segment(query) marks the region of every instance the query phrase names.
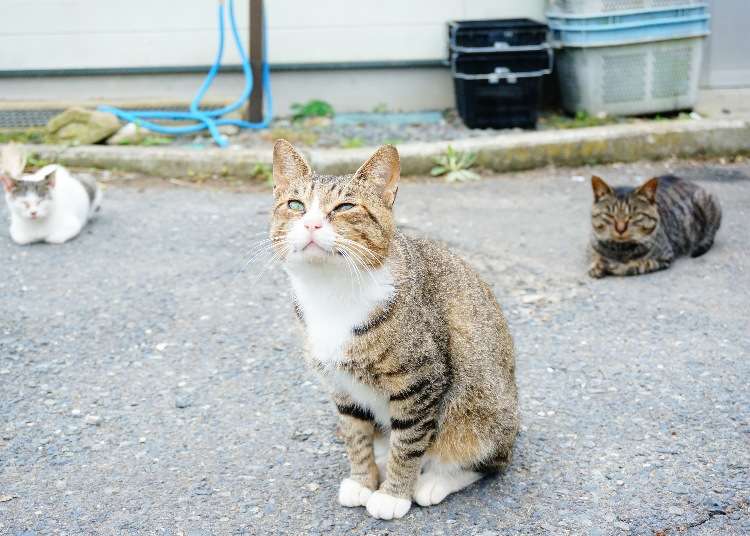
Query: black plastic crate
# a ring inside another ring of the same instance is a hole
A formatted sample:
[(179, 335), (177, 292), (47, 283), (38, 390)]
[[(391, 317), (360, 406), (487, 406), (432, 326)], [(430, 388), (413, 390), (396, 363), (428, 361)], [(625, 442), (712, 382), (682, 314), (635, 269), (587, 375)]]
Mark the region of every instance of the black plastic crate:
[(449, 23), (448, 27), (450, 48), (455, 51), (462, 52), (473, 52), (479, 50), (465, 50), (472, 49), (500, 50), (512, 47), (538, 46), (547, 43), (547, 25), (528, 19), (504, 19), (502, 20), (484, 20), (454, 21)]
[(535, 128), (538, 117), (542, 78), (538, 77), (518, 79), (514, 84), (504, 80), (493, 83), (483, 80), (470, 80), (454, 79), (457, 109), (467, 128)]
[(552, 61), (551, 50), (546, 48), (541, 50), (497, 52), (489, 54), (454, 53), (451, 60), (456, 98), (456, 106), (463, 121), (470, 128), (535, 128), (540, 106), (542, 80), (544, 75), (550, 72)]
[(452, 58), (453, 71), (458, 74), (475, 75), (488, 75), (497, 71), (497, 69), (506, 70), (519, 76), (534, 74), (541, 76), (541, 72), (551, 68), (552, 60), (550, 48), (531, 51), (516, 51), (485, 53), (480, 54), (468, 53), (453, 53)]

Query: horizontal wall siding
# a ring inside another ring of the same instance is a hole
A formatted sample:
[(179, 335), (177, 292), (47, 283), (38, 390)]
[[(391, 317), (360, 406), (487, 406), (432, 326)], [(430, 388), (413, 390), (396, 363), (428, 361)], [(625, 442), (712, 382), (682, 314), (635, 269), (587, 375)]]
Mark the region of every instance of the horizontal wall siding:
[[(0, 23), (0, 71), (63, 69), (92, 69), (206, 65), (214, 60), (217, 33), (216, 2), (208, 0), (130, 0), (123, 2), (96, 0), (4, 0)], [(446, 53), (446, 22), (455, 19), (527, 17), (542, 20), (545, 0), (266, 0), (270, 62), (279, 64), (430, 60), (443, 59)], [(248, 0), (236, 0), (237, 16), (243, 41), (247, 40)], [(228, 40), (225, 53), (225, 63), (239, 63), (239, 57)]]

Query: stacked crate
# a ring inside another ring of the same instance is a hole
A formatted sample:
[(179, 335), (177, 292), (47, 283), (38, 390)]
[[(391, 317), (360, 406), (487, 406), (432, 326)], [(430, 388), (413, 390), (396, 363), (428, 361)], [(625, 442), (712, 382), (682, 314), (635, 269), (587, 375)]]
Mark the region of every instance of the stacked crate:
[(559, 49), (556, 55), (556, 64), (563, 106), (569, 112), (587, 112), (591, 114), (632, 115), (673, 111), (692, 108), (696, 101), (702, 56), (703, 40), (708, 33), (708, 8), (704, 2), (685, 0), (553, 0), (547, 16), (553, 42)]
[(454, 80), (457, 109), (465, 124), (471, 128), (532, 128), (536, 126), (540, 102), (542, 77), (551, 72), (553, 60), (552, 50), (547, 40), (547, 25), (527, 19), (456, 21), (449, 23), (449, 60)]

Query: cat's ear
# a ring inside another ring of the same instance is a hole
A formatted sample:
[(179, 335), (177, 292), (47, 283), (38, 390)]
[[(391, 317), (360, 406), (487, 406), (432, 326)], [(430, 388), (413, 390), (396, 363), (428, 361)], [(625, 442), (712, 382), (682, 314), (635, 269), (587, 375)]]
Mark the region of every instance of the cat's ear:
[(46, 183), (49, 188), (51, 188), (55, 186), (56, 181), (57, 167), (54, 167), (46, 173), (42, 178), (42, 182)]
[(0, 174), (6, 174), (12, 179), (17, 179), (21, 177), (26, 164), (27, 156), (21, 148), (14, 144), (9, 144), (0, 148)]
[(392, 206), (395, 201), (398, 188), (398, 183), (400, 176), (400, 163), (398, 151), (393, 145), (383, 145), (358, 169), (354, 175), (355, 178), (372, 180), (377, 186), (380, 191), (381, 197), (387, 206)]
[(594, 195), (594, 200), (598, 201), (602, 198), (608, 195), (612, 195), (613, 191), (611, 187), (599, 176), (593, 175), (591, 178), (591, 182)]
[(296, 179), (308, 176), (313, 172), (304, 159), (289, 142), (283, 139), (279, 139), (274, 143), (273, 156), (273, 173), (274, 185), (283, 188), (287, 186), (290, 180)]
[(14, 180), (10, 177), (6, 175), (0, 174), (0, 181), (2, 184), (6, 192), (10, 192), (15, 189), (16, 184)]
[(655, 203), (656, 199), (656, 193), (658, 186), (658, 177), (654, 177), (649, 180), (645, 183), (636, 189), (635, 193), (644, 197), (651, 203)]

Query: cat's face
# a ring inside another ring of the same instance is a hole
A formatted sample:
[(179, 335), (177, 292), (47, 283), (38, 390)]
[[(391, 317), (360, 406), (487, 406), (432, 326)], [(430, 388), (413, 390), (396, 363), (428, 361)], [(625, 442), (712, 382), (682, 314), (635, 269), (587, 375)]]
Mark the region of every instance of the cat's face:
[(601, 178), (592, 176), (592, 185), (594, 196), (591, 218), (594, 235), (600, 241), (631, 242), (641, 242), (652, 236), (659, 223), (659, 215), (656, 203), (656, 191), (659, 182), (655, 177), (638, 188), (612, 188)]
[(381, 265), (387, 255), (395, 228), (392, 211), (399, 177), (399, 162), (397, 150), (391, 146), (382, 146), (354, 175), (338, 176), (322, 176), (314, 173), (299, 153), (286, 140), (278, 140), (274, 147), (274, 202), (270, 235), (277, 253), (288, 267), (304, 265), (339, 265), (344, 268), (356, 266), (361, 270), (376, 268)]
[(31, 220), (45, 219), (48, 215), (52, 206), (52, 190), (54, 186), (54, 171), (43, 175), (36, 174), (17, 179), (10, 179), (6, 177), (3, 182), (9, 207), (20, 217)]

